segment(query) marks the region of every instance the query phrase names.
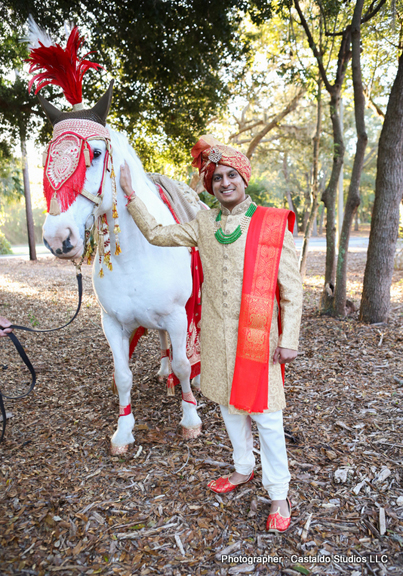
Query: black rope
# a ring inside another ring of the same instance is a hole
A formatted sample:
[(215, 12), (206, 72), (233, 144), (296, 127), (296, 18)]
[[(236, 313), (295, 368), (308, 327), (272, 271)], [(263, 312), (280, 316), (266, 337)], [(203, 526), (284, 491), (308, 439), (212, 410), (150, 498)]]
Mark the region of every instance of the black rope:
[[(10, 396), (6, 395), (0, 391), (0, 411), (3, 419), (2, 430), (0, 438), (0, 444), (4, 438), (6, 427), (6, 412), (3, 400), (3, 398), (12, 399), (14, 400), (23, 398), (29, 394), (34, 389), (36, 382), (36, 374), (34, 368), (27, 355), (23, 347), (16, 336), (11, 332), (6, 334), (12, 341), (20, 356), (30, 372), (32, 377), (32, 380), (28, 391), (18, 396)], [(77, 276), (78, 295), (79, 299), (77, 309), (73, 317), (65, 324), (57, 328), (39, 330), (27, 327), (16, 325), (12, 325), (5, 328), (5, 327), (0, 326), (0, 329), (6, 329), (6, 328), (17, 329), (37, 333), (42, 333), (51, 332), (63, 329), (73, 322), (80, 310), (82, 299), (83, 286), (82, 285), (82, 275), (80, 272)]]

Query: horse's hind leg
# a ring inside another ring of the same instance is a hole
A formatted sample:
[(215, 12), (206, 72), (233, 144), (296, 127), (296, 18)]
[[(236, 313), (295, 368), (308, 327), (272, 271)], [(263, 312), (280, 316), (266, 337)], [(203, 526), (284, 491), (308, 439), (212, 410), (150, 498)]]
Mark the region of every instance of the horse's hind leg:
[(192, 379), (191, 383), (195, 390), (199, 391), (201, 390), (200, 385), (200, 374), (199, 374)]
[(183, 436), (187, 438), (192, 438), (196, 437), (200, 434), (202, 423), (197, 413), (197, 403), (191, 390), (190, 381), (191, 366), (187, 357), (186, 352), (187, 319), (185, 309), (181, 308), (171, 315), (168, 320), (167, 327), (172, 345), (172, 369), (180, 382), (182, 393), (182, 404), (183, 416), (181, 422)]
[(132, 375), (129, 365), (129, 336), (124, 333), (120, 324), (106, 314), (102, 314), (102, 321), (104, 332), (112, 351), (114, 363), (114, 376), (119, 398), (119, 413), (118, 426), (111, 439), (111, 454), (115, 455), (127, 452), (128, 445), (134, 442), (134, 438), (132, 432), (135, 422), (134, 417), (131, 411), (130, 400), (130, 396), (132, 384)]
[(168, 376), (170, 372), (169, 363), (169, 348), (168, 335), (165, 330), (159, 330), (160, 345), (161, 351), (161, 355), (160, 368), (157, 374), (159, 382), (163, 382)]

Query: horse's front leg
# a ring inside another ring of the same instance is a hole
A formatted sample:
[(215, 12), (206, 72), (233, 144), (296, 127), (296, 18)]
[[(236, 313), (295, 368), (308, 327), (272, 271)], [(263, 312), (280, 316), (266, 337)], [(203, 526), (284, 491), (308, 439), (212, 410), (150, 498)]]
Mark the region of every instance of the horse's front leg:
[(132, 432), (134, 426), (135, 420), (131, 410), (131, 403), (130, 396), (132, 384), (132, 373), (129, 367), (129, 337), (118, 322), (103, 312), (102, 317), (102, 323), (104, 332), (112, 351), (114, 363), (114, 377), (119, 397), (119, 416), (117, 429), (112, 436), (111, 441), (111, 454), (114, 455), (125, 453), (128, 449), (128, 445), (134, 442), (134, 438)]
[(185, 438), (195, 438), (201, 433), (202, 423), (197, 413), (197, 402), (191, 390), (190, 381), (191, 366), (186, 354), (187, 320), (186, 313), (184, 308), (180, 308), (174, 313), (170, 315), (167, 324), (167, 328), (172, 345), (172, 369), (180, 382), (182, 393), (182, 404), (183, 416), (180, 424), (182, 427), (182, 433)]

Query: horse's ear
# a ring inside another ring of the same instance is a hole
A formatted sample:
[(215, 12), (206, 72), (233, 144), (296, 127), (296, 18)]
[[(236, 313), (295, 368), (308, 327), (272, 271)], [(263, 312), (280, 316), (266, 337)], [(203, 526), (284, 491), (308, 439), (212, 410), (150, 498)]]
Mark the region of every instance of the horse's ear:
[(53, 126), (56, 124), (62, 112), (45, 99), (45, 98), (38, 94), (37, 97), (48, 118)]
[(99, 117), (104, 125), (106, 125), (106, 121), (108, 114), (112, 98), (113, 88), (114, 81), (112, 80), (107, 90), (97, 103), (91, 110), (93, 112)]

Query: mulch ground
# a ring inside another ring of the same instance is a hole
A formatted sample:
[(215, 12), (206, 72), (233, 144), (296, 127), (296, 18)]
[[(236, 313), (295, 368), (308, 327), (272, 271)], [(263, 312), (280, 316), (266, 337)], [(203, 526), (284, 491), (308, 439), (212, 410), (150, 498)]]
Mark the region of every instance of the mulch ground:
[[(84, 270), (84, 303), (78, 319), (66, 329), (53, 334), (37, 335), (18, 333), (39, 375), (36, 390), (24, 400), (5, 402), (9, 415), (5, 440), (0, 447), (0, 575), (159, 574), (177, 576), (243, 574), (331, 574), (368, 575), (403, 574), (403, 403), (403, 272), (395, 273), (392, 289), (392, 311), (387, 325), (366, 326), (353, 317), (341, 321), (319, 316), (316, 310), (323, 281), (324, 253), (309, 255), (300, 354), (294, 364), (287, 368), (285, 425), (292, 482), (290, 495), (293, 505), (292, 525), (284, 537), (264, 532), (270, 502), (261, 485), (261, 468), (258, 454), (255, 480), (227, 496), (217, 496), (205, 488), (210, 479), (232, 471), (230, 445), (217, 406), (198, 395), (203, 434), (195, 440), (185, 442), (179, 434), (180, 396), (167, 397), (164, 387), (155, 379), (159, 361), (158, 334), (150, 334), (141, 340), (132, 362), (134, 381), (132, 403), (136, 420), (134, 445), (126, 457), (110, 457), (109, 440), (117, 424), (118, 398), (111, 392), (112, 358), (102, 331), (88, 266)], [(0, 259), (0, 314), (19, 324), (44, 328), (58, 325), (69, 319), (76, 307), (75, 275), (72, 265), (43, 257), (34, 263), (18, 259)], [(27, 390), (28, 373), (21, 368), (8, 337), (0, 340), (1, 389), (6, 395)], [(358, 305), (366, 254), (350, 254), (348, 296)]]

